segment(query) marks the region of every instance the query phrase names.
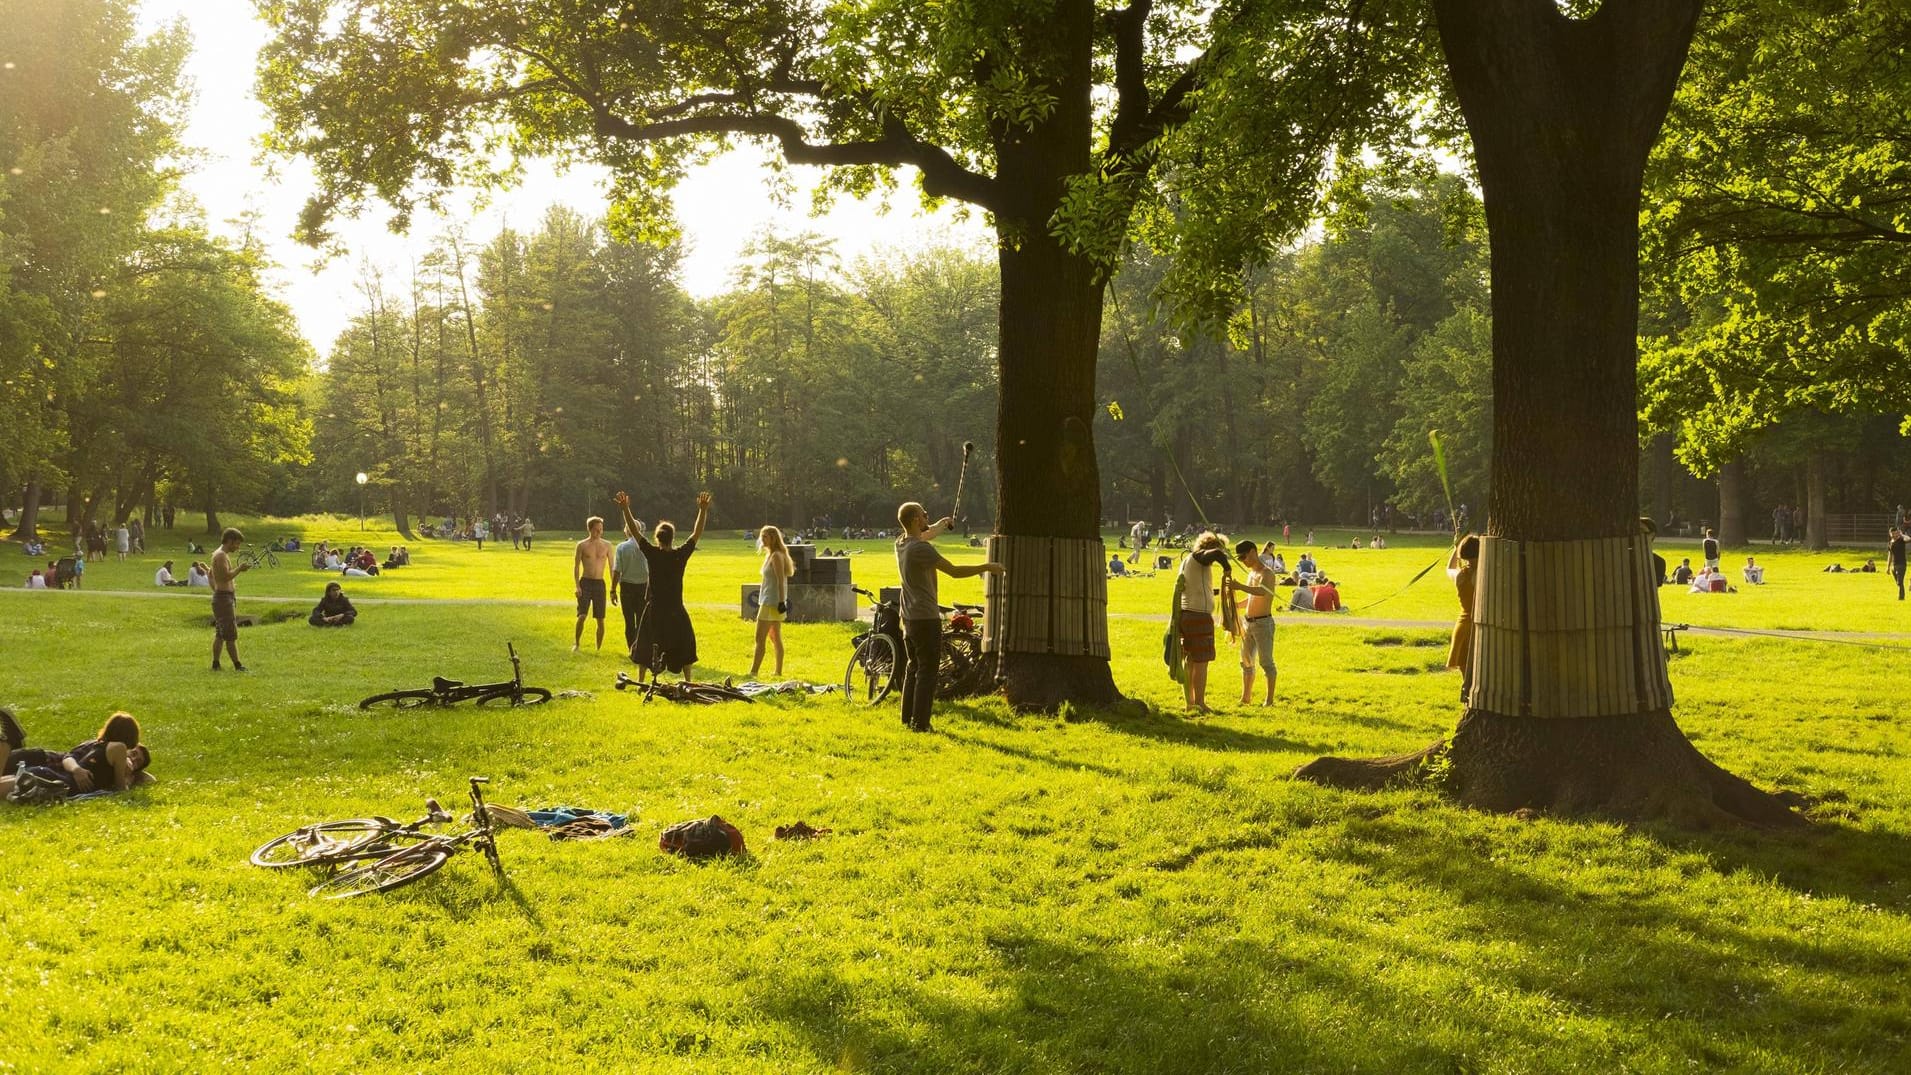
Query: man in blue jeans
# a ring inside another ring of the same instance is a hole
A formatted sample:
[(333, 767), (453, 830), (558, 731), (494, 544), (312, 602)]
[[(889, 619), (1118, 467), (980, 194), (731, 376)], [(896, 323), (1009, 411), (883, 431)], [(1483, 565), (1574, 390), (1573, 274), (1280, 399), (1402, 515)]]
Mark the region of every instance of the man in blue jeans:
[(905, 727), (918, 732), (928, 732), (938, 666), (942, 625), (937, 593), (937, 571), (955, 578), (966, 578), (988, 573), (1003, 574), (1003, 565), (992, 562), (959, 567), (946, 560), (933, 545), (933, 537), (954, 525), (950, 517), (930, 526), (923, 505), (909, 501), (899, 507), (898, 518), (904, 532), (896, 546), (902, 596), (900, 614), (904, 636), (904, 658), (901, 717)]

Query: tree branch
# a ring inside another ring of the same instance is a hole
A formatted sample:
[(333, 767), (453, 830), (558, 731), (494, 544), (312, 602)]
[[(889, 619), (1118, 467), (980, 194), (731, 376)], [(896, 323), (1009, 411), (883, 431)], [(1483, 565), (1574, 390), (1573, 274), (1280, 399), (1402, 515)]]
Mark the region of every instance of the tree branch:
[(898, 117), (885, 116), (881, 139), (819, 144), (809, 142), (802, 124), (788, 117), (766, 113), (701, 115), (636, 124), (615, 115), (589, 101), (594, 112), (596, 129), (601, 135), (639, 142), (658, 141), (676, 137), (716, 134), (735, 134), (776, 139), (788, 163), (827, 166), (915, 166), (922, 174), (924, 191), (938, 197), (951, 197), (995, 212), (1002, 209), (1000, 188), (994, 179), (965, 168), (943, 148), (916, 139)]

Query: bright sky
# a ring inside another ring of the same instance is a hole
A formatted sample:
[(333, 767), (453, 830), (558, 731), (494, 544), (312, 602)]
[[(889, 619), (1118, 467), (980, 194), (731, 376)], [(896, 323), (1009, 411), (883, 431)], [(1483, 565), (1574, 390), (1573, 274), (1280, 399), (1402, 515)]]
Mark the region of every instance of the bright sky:
[[(187, 21), (196, 47), (187, 69), (197, 97), (184, 140), (204, 151), (205, 161), (185, 183), (216, 231), (234, 232), (226, 222), (251, 209), (262, 215), (263, 235), (281, 269), (278, 293), (292, 307), (307, 338), (322, 356), (361, 302), (353, 286), (365, 258), (385, 269), (388, 280), (404, 280), (412, 262), (444, 228), (445, 221), (415, 215), (411, 236), (391, 235), (381, 206), (372, 206), (361, 220), (339, 222), (336, 230), (350, 254), (319, 264), (315, 253), (288, 238), (313, 183), (305, 161), (278, 162), (276, 180), (257, 162), (257, 138), (268, 126), (264, 109), (252, 96), (255, 55), (268, 36), (248, 0), (142, 0), (141, 26), (148, 30), (180, 17)], [(682, 280), (692, 294), (705, 297), (724, 289), (741, 246), (768, 227), (788, 233), (809, 229), (834, 238), (845, 264), (872, 250), (944, 242), (984, 242), (987, 234), (978, 216), (960, 222), (947, 213), (925, 217), (916, 209), (913, 191), (905, 187), (887, 216), (873, 203), (840, 202), (825, 218), (808, 216), (808, 189), (800, 190), (785, 208), (772, 203), (762, 153), (740, 149), (691, 174), (675, 195), (688, 249)], [(469, 197), (459, 198), (456, 217), (472, 240), (486, 241), (506, 222), (521, 228), (534, 227), (548, 206), (561, 203), (594, 218), (605, 208), (601, 172), (580, 169), (558, 176), (551, 168), (532, 166), (522, 186), (479, 209)], [(792, 169), (796, 182), (813, 183), (816, 169)]]

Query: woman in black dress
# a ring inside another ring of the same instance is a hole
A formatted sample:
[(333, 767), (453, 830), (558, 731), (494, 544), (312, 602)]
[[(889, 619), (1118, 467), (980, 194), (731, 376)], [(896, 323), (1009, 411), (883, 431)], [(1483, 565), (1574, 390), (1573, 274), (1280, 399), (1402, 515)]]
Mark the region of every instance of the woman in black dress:
[(683, 601), (683, 581), (688, 559), (693, 554), (706, 522), (711, 500), (709, 492), (699, 493), (696, 518), (690, 539), (681, 546), (674, 546), (675, 525), (665, 520), (655, 526), (655, 545), (636, 530), (626, 494), (619, 492), (616, 498), (626, 519), (626, 526), (637, 534), (640, 550), (648, 565), (650, 579), (631, 659), (654, 675), (661, 669), (682, 673), (687, 683), (691, 678), (691, 667), (697, 660), (695, 631)]

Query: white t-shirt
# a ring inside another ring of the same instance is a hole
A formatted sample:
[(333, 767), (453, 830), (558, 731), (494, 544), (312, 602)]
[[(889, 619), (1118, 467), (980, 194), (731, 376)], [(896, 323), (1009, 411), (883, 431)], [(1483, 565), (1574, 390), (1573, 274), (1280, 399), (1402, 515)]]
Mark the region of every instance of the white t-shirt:
[(170, 586), (174, 584), (174, 578), (170, 570), (162, 565), (157, 571), (154, 578), (154, 584), (157, 586)]
[(210, 587), (210, 576), (195, 567), (189, 570), (188, 581), (189, 587)]
[(1190, 554), (1183, 557), (1180, 569), (1184, 586), (1180, 608), (1185, 611), (1212, 613), (1214, 609), (1212, 589), (1212, 568), (1199, 562)]
[(49, 588), (43, 574), (36, 573), (29, 577), (26, 588), (44, 590)]

